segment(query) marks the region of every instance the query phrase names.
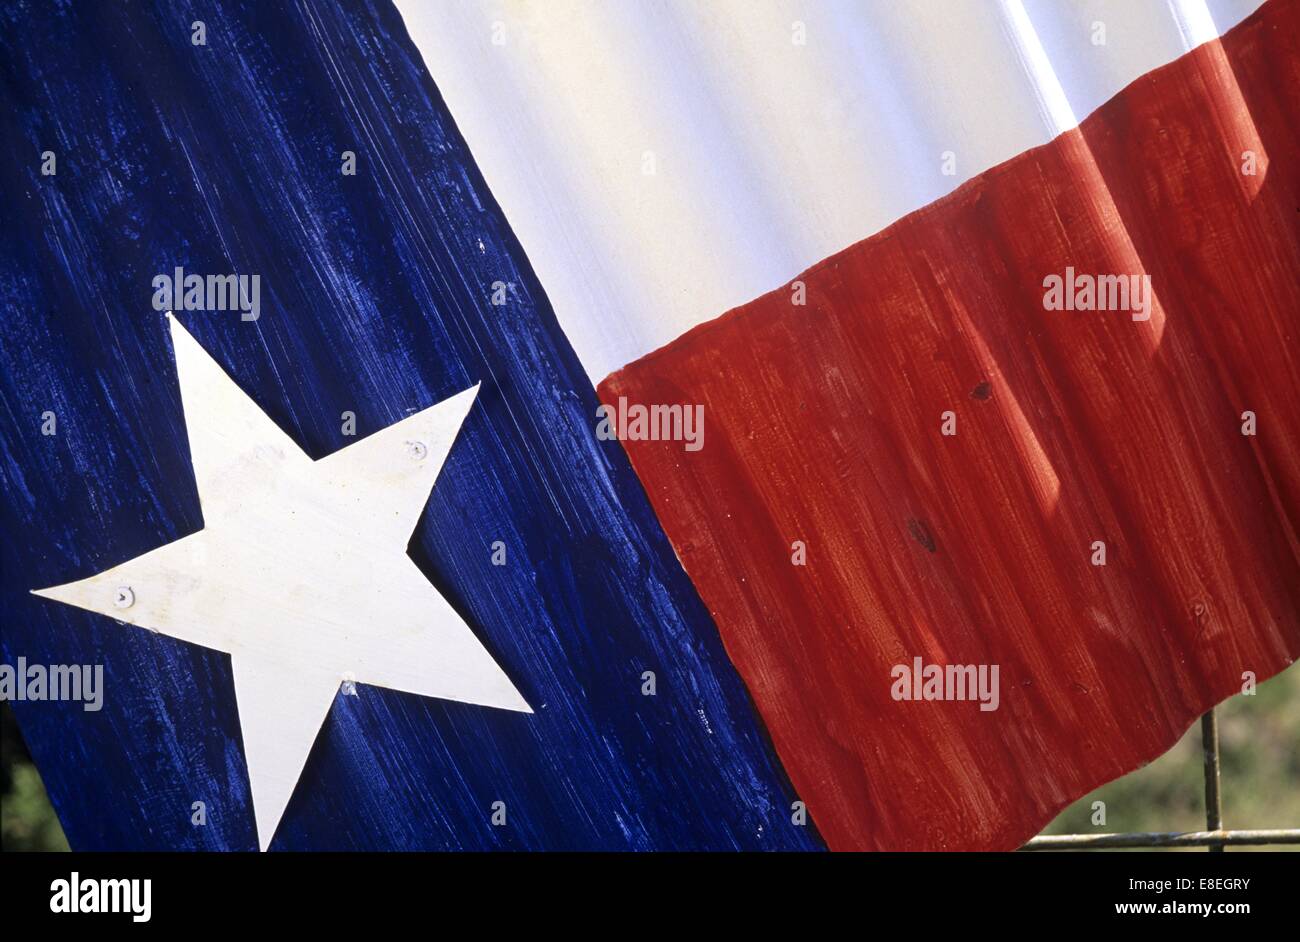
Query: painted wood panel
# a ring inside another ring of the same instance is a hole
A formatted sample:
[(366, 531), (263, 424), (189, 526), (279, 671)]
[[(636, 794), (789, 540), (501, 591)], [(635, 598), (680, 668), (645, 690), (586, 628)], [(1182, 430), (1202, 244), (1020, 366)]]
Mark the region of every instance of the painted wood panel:
[[(605, 403), (703, 405), (705, 447), (691, 452), (679, 441), (626, 440), (636, 470), (762, 712), (786, 767), (832, 849), (1014, 849), (1068, 803), (1167, 750), (1206, 708), (1287, 667), (1300, 653), (1300, 177), (1300, 2), (1271, 2), (1230, 34), (1137, 81), (1073, 131), (998, 166), (942, 200), (816, 265), (791, 284), (726, 314), (609, 377), (599, 388)], [(1047, 310), (1048, 276), (1070, 272), (1150, 277), (1149, 308)], [(1000, 668), (997, 709), (966, 699), (901, 699), (894, 669), (927, 666)]]
[(951, 192), (970, 178), (1070, 128), (1133, 80), (1237, 24), (1260, 0), (539, 0), (395, 0), (410, 33), (556, 308), (557, 316), (593, 382), (726, 311), (781, 285), (809, 266)]
[[(792, 793), (710, 619), (674, 557), (619, 446), (594, 438), (594, 392), (391, 4), (249, 3), (6, 5), (0, 13), (0, 298), (0, 371), (4, 661), (104, 665), (104, 709), (86, 713), (78, 703), (15, 703), (18, 717), (74, 849), (256, 849), (230, 665), (227, 656), (27, 595), (29, 589), (81, 578), (202, 528), (166, 321), (151, 305), (153, 275), (174, 270), (260, 275), (260, 317), (190, 312), (185, 324), (241, 388), (314, 460), (348, 445), (342, 413), (353, 412), (360, 437), (481, 382), (480, 392), (410, 542), (411, 559), (470, 626), (536, 712), (510, 713), (363, 686), (336, 699), (271, 849), (820, 848), (815, 829), (791, 824)], [(191, 825), (192, 802), (206, 802), (207, 825)], [(57, 175), (41, 176), (44, 150), (57, 154)], [(341, 174), (343, 151), (356, 153), (356, 176)], [(193, 46), (194, 20), (204, 20), (207, 45)], [(644, 671), (656, 673), (656, 696), (643, 696)], [(57, 416), (57, 435), (41, 434), (45, 411)], [(504, 802), (505, 826), (491, 824), (494, 803)], [(491, 304), (495, 281), (505, 284), (503, 305)], [(503, 545), (506, 565), (493, 566), (494, 542)]]

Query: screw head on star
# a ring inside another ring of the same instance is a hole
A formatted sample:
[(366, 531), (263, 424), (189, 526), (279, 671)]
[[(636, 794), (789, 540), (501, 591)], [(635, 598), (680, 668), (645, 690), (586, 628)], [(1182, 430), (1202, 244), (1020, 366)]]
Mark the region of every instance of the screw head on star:
[(478, 384), (319, 460), (312, 461), (232, 380), (168, 312), (193, 466), (205, 528), (85, 579), (32, 593), (230, 654), (260, 847), (267, 848), (343, 680), (522, 713), (533, 711), (463, 619), (421, 573), (405, 549), (446, 459), (477, 396)]

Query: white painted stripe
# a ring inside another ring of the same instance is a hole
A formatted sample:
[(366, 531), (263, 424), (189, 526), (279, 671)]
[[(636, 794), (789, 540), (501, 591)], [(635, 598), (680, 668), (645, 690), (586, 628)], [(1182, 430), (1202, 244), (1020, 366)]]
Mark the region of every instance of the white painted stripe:
[(1022, 68), (1029, 82), (1037, 91), (1042, 122), (1054, 136), (1076, 126), (1078, 122), (1071, 105), (1021, 0), (999, 0), (1002, 14), (1011, 29), (1020, 57)]
[[(1239, 22), (1258, 0), (606, 0), (396, 0), (408, 29), (553, 303), (558, 317), (593, 381), (691, 328), (788, 281), (809, 266), (956, 188), (962, 181), (1069, 128), (1134, 79)], [(953, 154), (955, 173), (943, 174), (944, 152)]]

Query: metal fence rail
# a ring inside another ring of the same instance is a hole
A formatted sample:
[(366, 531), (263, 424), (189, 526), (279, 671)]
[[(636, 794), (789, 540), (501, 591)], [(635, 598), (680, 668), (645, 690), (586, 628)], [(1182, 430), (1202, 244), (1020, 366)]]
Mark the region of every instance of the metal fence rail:
[(1207, 830), (1198, 832), (1095, 834), (1076, 834), (1039, 836), (1032, 839), (1020, 849), (1026, 851), (1080, 849), (1135, 848), (1156, 848), (1204, 846), (1211, 852), (1223, 852), (1228, 845), (1267, 845), (1300, 844), (1300, 829), (1223, 830), (1220, 785), (1220, 759), (1217, 718), (1213, 708), (1201, 717), (1202, 744), (1204, 759), (1205, 797)]

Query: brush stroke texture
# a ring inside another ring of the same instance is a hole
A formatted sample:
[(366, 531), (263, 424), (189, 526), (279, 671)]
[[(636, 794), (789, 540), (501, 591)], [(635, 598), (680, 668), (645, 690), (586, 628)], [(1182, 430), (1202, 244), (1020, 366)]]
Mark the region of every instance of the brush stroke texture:
[[(793, 306), (788, 286), (732, 311), (605, 379), (602, 401), (704, 403), (707, 446), (690, 454), (677, 441), (624, 443), (682, 562), (710, 608), (799, 791), (832, 849), (1013, 849), (1075, 798), (1163, 753), (1207, 707), (1239, 691), (1245, 670), (1264, 680), (1300, 655), (1300, 357), (1300, 184), (1300, 2), (1274, 0), (1228, 35), (1137, 81), (1073, 131), (1000, 165), (949, 196), (806, 271), (807, 306)], [(1150, 273), (1157, 307), (1148, 323), (1123, 312), (1044, 311), (1042, 279), (1071, 265), (1081, 272)], [(892, 664), (1000, 664), (1001, 708), (986, 713), (970, 702), (898, 702), (890, 698)], [(1258, 414), (1258, 437), (1241, 435), (1242, 411)], [(1109, 547), (1105, 568), (1090, 565), (1093, 540)], [(790, 564), (794, 540), (807, 543), (807, 567)], [(941, 414), (956, 413), (957, 436), (940, 436)], [(1259, 154), (1258, 175), (1241, 174), (1245, 150)]]
[[(237, 313), (186, 315), (190, 330), (262, 409), (315, 459), (345, 446), (339, 415), (354, 410), (360, 437), (481, 381), (484, 385), (411, 541), (411, 557), (469, 623), (537, 712), (530, 716), (367, 688), (336, 699), (272, 849), (821, 848), (815, 829), (790, 823), (791, 792), (712, 624), (672, 553), (620, 448), (594, 438), (595, 396), (530, 268), (390, 4), (249, 3), (8, 5), (0, 13), (0, 215), (4, 220), (0, 334), (4, 659), (105, 665), (105, 709), (89, 714), (74, 703), (16, 703), (19, 720), (74, 849), (256, 849), (228, 657), (26, 595), (29, 589), (85, 576), (202, 528), (164, 316), (149, 307), (155, 272), (258, 273), (262, 278), (262, 319), (242, 324)], [(506, 306), (488, 304), (493, 281), (512, 283)], [(39, 154), (57, 152), (58, 176), (41, 177)], [(341, 151), (357, 152), (357, 176), (340, 175)], [(191, 46), (192, 20), (206, 21), (208, 46)], [(495, 801), (506, 802), (508, 827), (488, 825)], [(640, 695), (644, 670), (658, 674), (658, 696)], [(42, 411), (57, 413), (58, 435), (40, 435)], [(192, 802), (207, 803), (207, 826), (190, 826)], [(506, 544), (507, 566), (489, 564), (495, 540)]]
[[(727, 310), (771, 290), (807, 267), (949, 193), (966, 180), (1066, 130), (1137, 78), (1240, 22), (1261, 0), (747, 0), (395, 0), (414, 41), (537, 272), (570, 341), (593, 382)], [(1106, 24), (1105, 45), (1093, 44), (1097, 22)]]

